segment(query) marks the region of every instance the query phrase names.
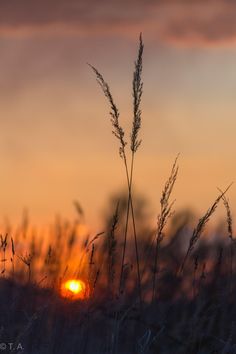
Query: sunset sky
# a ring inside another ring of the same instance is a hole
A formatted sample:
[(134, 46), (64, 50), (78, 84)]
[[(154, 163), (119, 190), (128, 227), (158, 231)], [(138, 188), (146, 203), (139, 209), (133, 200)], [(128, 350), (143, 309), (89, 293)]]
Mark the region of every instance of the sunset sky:
[[(2, 220), (7, 216), (14, 222), (19, 221), (24, 208), (28, 208), (33, 224), (48, 223), (57, 213), (69, 217), (75, 215), (73, 201), (78, 200), (84, 208), (87, 222), (95, 228), (100, 228), (101, 217), (111, 195), (125, 186), (125, 177), (117, 143), (111, 133), (108, 105), (87, 63), (91, 63), (101, 71), (109, 84), (121, 113), (122, 124), (129, 129), (132, 118), (132, 105), (131, 86), (134, 61), (137, 55), (138, 37), (142, 31), (145, 48), (143, 76), (144, 90), (142, 106), (143, 116), (141, 136), (143, 141), (137, 156), (134, 179), (136, 191), (146, 196), (150, 203), (154, 219), (159, 209), (160, 194), (175, 156), (180, 152), (180, 171), (175, 191), (176, 209), (190, 207), (198, 213), (204, 212), (218, 194), (217, 187), (224, 188), (236, 179), (235, 151), (236, 152), (236, 2), (232, 0), (123, 0), (119, 1), (103, 0), (40, 0), (0, 0), (0, 160), (1, 164), (0, 183), (0, 215)], [(236, 210), (236, 185), (228, 193), (235, 216)]]

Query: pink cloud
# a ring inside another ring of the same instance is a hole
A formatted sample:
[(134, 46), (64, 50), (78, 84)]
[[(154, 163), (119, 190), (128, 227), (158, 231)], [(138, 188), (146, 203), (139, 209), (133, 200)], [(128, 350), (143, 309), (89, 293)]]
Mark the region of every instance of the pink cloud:
[(89, 0), (85, 2), (81, 0), (43, 0), (36, 2), (29, 0), (0, 0), (0, 36), (19, 36), (58, 34), (86, 36), (95, 35), (112, 35), (137, 36), (138, 32), (143, 31), (146, 36), (155, 40), (188, 46), (231, 45), (236, 42), (236, 2), (229, 0), (175, 0), (157, 0), (153, 1), (129, 0), (112, 2), (108, 0)]

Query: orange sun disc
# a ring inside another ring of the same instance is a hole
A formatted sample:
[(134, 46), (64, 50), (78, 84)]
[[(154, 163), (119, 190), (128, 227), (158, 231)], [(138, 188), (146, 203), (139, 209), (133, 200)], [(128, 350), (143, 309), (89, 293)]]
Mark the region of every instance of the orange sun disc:
[(61, 294), (64, 298), (68, 298), (74, 300), (78, 300), (78, 299), (82, 300), (87, 298), (88, 296), (88, 288), (85, 282), (81, 280), (77, 279), (70, 279), (63, 283), (61, 287)]

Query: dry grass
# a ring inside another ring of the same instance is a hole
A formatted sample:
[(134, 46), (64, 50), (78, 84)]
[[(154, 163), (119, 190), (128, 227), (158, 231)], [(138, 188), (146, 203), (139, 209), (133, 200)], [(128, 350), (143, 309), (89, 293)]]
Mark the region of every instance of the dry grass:
[[(218, 196), (212, 205), (199, 220), (196, 226), (189, 236), (188, 230), (193, 228), (186, 215), (175, 214), (175, 225), (167, 230), (166, 226), (172, 220), (174, 203), (172, 196), (178, 173), (178, 155), (175, 160), (162, 192), (156, 230), (147, 227), (141, 231), (136, 228), (143, 221), (138, 219), (135, 212), (138, 207), (133, 190), (133, 180), (135, 157), (141, 143), (140, 134), (142, 119), (141, 102), (143, 91), (142, 73), (143, 63), (143, 40), (140, 34), (137, 59), (135, 63), (132, 83), (133, 107), (129, 149), (126, 138), (127, 135), (120, 123), (120, 114), (114, 100), (109, 86), (95, 66), (90, 65), (107, 100), (110, 108), (112, 131), (119, 143), (119, 153), (124, 164), (127, 184), (126, 201), (118, 200), (102, 232), (81, 238), (80, 228), (84, 218), (84, 213), (80, 203), (74, 202), (78, 218), (70, 221), (57, 218), (48, 235), (32, 233), (29, 219), (25, 213), (20, 227), (10, 235), (1, 236), (0, 245), (2, 252), (2, 272), (0, 282), (0, 341), (5, 342), (9, 341), (16, 345), (20, 341), (26, 349), (27, 354), (99, 354), (159, 353), (164, 354), (209, 354), (236, 353), (235, 329), (236, 304), (234, 299), (236, 272), (234, 265), (234, 251), (233, 220), (229, 202), (226, 196), (230, 186)], [(213, 242), (206, 242), (202, 235), (222, 200), (226, 211), (227, 237), (223, 235)], [(62, 298), (59, 291), (62, 282), (73, 277), (80, 277), (88, 286), (90, 296), (78, 301), (72, 301)], [(230, 253), (230, 263), (227, 260)]]

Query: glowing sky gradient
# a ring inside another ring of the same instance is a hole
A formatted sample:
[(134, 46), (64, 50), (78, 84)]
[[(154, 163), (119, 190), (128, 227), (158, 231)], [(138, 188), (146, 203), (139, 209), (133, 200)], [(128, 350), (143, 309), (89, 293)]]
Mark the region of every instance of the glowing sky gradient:
[[(147, 196), (151, 203), (154, 215), (158, 212), (160, 193), (175, 156), (180, 152), (180, 172), (175, 191), (176, 208), (192, 207), (198, 212), (203, 212), (218, 194), (217, 187), (223, 188), (236, 179), (235, 153), (236, 109), (236, 2), (228, 0), (180, 1), (121, 1), (88, 1), (58, 0), (33, 2), (29, 0), (0, 0), (0, 159), (1, 163), (0, 184), (1, 188), (0, 211), (2, 218), (8, 216), (13, 220), (20, 219), (23, 208), (27, 207), (34, 222), (46, 222), (59, 213), (68, 217), (74, 215), (73, 200), (78, 199), (85, 209), (88, 223), (98, 226), (102, 211), (106, 206), (108, 197), (115, 191), (125, 185), (123, 166), (118, 154), (118, 146), (111, 133), (107, 104), (98, 87), (93, 74), (86, 63), (94, 64), (108, 81), (121, 112), (122, 123), (127, 128), (132, 117), (131, 85), (133, 65), (137, 50), (138, 34), (142, 30), (145, 47), (143, 80), (144, 78), (142, 145), (138, 154), (135, 172), (135, 188)], [(236, 201), (236, 187), (233, 186), (229, 194), (233, 209)]]

